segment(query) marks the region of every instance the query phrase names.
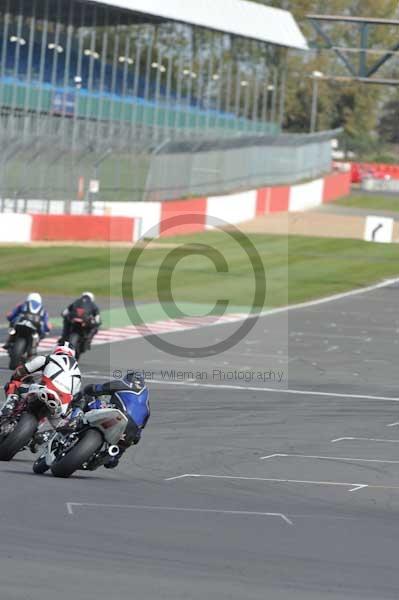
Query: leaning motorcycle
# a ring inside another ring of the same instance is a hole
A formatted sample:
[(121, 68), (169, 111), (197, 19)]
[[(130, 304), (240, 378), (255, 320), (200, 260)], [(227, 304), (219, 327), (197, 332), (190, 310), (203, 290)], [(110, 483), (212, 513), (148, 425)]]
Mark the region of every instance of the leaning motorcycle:
[(25, 448), (33, 439), (38, 429), (40, 421), (45, 418), (50, 419), (57, 419), (61, 416), (63, 409), (62, 400), (57, 392), (39, 383), (31, 383), (24, 394), (10, 394), (0, 412), (0, 461), (10, 461), (17, 453)]
[(16, 367), (35, 353), (40, 340), (37, 325), (33, 319), (23, 318), (9, 330), (10, 340), (8, 351), (10, 359), (9, 364), (9, 368), (14, 371)]
[(49, 441), (42, 454), (33, 466), (33, 471), (37, 474), (42, 474), (51, 469), (52, 474), (57, 477), (68, 478), (76, 471), (80, 469), (93, 471), (106, 463), (110, 457), (116, 457), (121, 452), (118, 443), (126, 430), (128, 419), (123, 412), (115, 408), (100, 408), (88, 412), (82, 417), (80, 425), (73, 431), (66, 429), (59, 428)]

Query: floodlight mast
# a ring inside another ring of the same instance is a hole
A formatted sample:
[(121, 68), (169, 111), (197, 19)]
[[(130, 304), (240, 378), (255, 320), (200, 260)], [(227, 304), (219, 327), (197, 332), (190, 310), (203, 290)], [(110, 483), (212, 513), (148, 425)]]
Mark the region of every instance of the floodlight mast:
[[(391, 79), (377, 79), (372, 77), (399, 51), (399, 43), (395, 44), (392, 48), (386, 50), (381, 58), (370, 67), (367, 66), (367, 53), (370, 53), (369, 40), (369, 35), (370, 27), (377, 26), (394, 26), (399, 27), (399, 20), (394, 19), (370, 18), (346, 16), (322, 15), (309, 14), (307, 17), (316, 32), (324, 41), (327, 46), (317, 46), (320, 48), (326, 48), (334, 51), (337, 56), (349, 72), (350, 76), (345, 80), (355, 80), (362, 83), (373, 83), (383, 85), (399, 85), (399, 80)], [(323, 29), (323, 23), (332, 23), (341, 23), (349, 25), (358, 24), (360, 36), (360, 45), (356, 48), (339, 48), (333, 41), (329, 33)], [(357, 67), (344, 55), (346, 51), (359, 52), (359, 63)], [(344, 78), (326, 76), (330, 79), (343, 80)]]

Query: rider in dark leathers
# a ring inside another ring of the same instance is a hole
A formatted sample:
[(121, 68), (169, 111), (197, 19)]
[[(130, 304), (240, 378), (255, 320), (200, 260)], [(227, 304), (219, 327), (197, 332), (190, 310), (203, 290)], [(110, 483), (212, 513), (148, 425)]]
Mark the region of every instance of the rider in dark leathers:
[(63, 331), (58, 343), (62, 343), (67, 340), (68, 340), (71, 333), (72, 325), (72, 317), (78, 317), (82, 318), (86, 321), (87, 337), (87, 349), (90, 350), (92, 340), (97, 333), (101, 324), (100, 310), (95, 302), (95, 297), (93, 293), (89, 292), (85, 292), (66, 308), (62, 313), (63, 319)]
[[(111, 396), (108, 404), (120, 409), (128, 418), (128, 425), (122, 438), (119, 442), (120, 454), (116, 457), (110, 457), (104, 467), (109, 468), (115, 468), (118, 464), (121, 457), (128, 448), (139, 443), (142, 431), (145, 427), (150, 417), (149, 392), (141, 372), (135, 371), (129, 371), (123, 379), (112, 380), (103, 384), (92, 384), (85, 387), (82, 396), (72, 402), (71, 425), (78, 424), (83, 413), (103, 406), (99, 400), (100, 396)], [(125, 405), (129, 399), (129, 412)]]

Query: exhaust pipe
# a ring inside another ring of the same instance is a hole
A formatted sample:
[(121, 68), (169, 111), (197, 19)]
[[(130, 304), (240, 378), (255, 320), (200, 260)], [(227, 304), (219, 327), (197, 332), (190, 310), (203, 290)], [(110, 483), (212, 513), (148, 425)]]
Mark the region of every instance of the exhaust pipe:
[(116, 445), (111, 445), (108, 449), (108, 454), (112, 457), (116, 457), (120, 452), (120, 450), (118, 446)]

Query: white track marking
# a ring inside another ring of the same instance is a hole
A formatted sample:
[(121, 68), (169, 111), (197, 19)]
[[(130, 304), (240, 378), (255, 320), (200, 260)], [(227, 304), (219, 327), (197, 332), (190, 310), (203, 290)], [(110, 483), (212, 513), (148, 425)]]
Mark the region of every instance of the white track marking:
[(399, 283), (399, 278), (392, 278), (394, 279), (389, 279), (374, 285), (338, 294), (315, 300), (280, 308), (274, 309), (262, 314), (262, 317), (280, 313), (282, 312), (306, 308), (316, 306), (350, 297), (368, 293), (394, 284)]
[(399, 460), (397, 461), (391, 460), (369, 459), (346, 457), (320, 456), (314, 455), (290, 454), (274, 454), (268, 456), (260, 457), (260, 460), (265, 460), (275, 458), (281, 458), (288, 457), (308, 459), (325, 460), (333, 461), (354, 462), (368, 462), (372, 463), (393, 464), (399, 464)]
[(194, 474), (186, 474), (182, 475), (164, 479), (166, 481), (171, 481), (188, 478), (205, 478), (216, 479), (233, 480), (256, 481), (261, 481), (273, 483), (299, 484), (308, 485), (330, 486), (347, 487), (352, 488), (348, 491), (354, 491), (370, 487), (375, 487), (368, 484), (357, 483), (335, 482), (323, 481), (301, 480), (280, 479), (242, 476), (212, 475)]
[(389, 427), (394, 427), (399, 425), (399, 422), (393, 422), (395, 423), (391, 423), (385, 426)]
[(215, 475), (191, 474), (184, 474), (182, 475), (176, 476), (164, 479), (164, 481), (171, 481), (189, 478), (206, 478), (219, 479), (236, 480), (261, 481), (275, 483), (300, 484), (304, 484), (326, 486), (334, 486), (349, 487), (354, 492), (353, 488), (362, 489), (367, 488), (375, 490), (394, 490), (399, 491), (399, 485), (371, 484), (373, 483), (349, 483), (337, 482), (315, 481), (308, 481), (296, 480), (267, 478), (239, 476)]
[(211, 514), (218, 514), (232, 516), (250, 516), (273, 517), (279, 518), (289, 525), (293, 525), (293, 522), (285, 515), (281, 513), (267, 512), (232, 510), (207, 509), (197, 508), (175, 507), (156, 506), (146, 505), (119, 505), (105, 504), (68, 502), (66, 505), (68, 514), (73, 515), (75, 507), (87, 507), (117, 509), (126, 509), (154, 511), (185, 512)]
[[(223, 384), (208, 384), (195, 382), (179, 381), (172, 381), (164, 379), (151, 379), (147, 381), (152, 384), (191, 387), (213, 389), (217, 390), (222, 389), (222, 390), (264, 392), (270, 393), (326, 397), (330, 397), (346, 399), (374, 400), (393, 402), (399, 402), (399, 398), (395, 398), (383, 396), (379, 396), (356, 394), (348, 394), (329, 392), (318, 392), (310, 390), (303, 390), (281, 389), (265, 387), (243, 386), (239, 386)], [(106, 378), (103, 372), (94, 373), (84, 374), (84, 378), (93, 379)]]
[(366, 484), (361, 484), (357, 485), (348, 491), (351, 492), (355, 492), (362, 489), (366, 488), (369, 486)]
[(395, 440), (383, 439), (376, 438), (356, 437), (341, 437), (343, 438), (339, 438), (332, 440), (331, 439), (331, 443), (337, 443), (343, 441), (368, 441), (372, 442), (389, 443), (399, 443), (399, 439)]

